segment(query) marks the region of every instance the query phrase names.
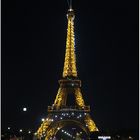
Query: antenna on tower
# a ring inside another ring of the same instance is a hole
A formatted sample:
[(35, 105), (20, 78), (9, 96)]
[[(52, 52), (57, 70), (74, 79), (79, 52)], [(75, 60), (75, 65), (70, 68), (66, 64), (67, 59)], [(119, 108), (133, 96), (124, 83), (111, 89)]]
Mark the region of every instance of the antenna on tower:
[(70, 9), (72, 9), (72, 0), (70, 0)]
[(72, 0), (67, 0), (68, 5), (69, 9), (72, 9)]

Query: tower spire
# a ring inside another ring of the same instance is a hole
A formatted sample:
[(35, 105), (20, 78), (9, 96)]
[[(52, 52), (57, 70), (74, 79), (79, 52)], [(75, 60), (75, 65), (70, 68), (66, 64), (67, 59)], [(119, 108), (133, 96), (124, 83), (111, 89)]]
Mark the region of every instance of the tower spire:
[(69, 9), (72, 9), (72, 0), (70, 0), (70, 4)]
[(71, 8), (72, 10), (72, 0), (67, 0), (67, 2), (70, 10)]
[(66, 46), (65, 58), (63, 72), (63, 76), (64, 78), (69, 77), (77, 77), (76, 59), (75, 50), (75, 45), (74, 30), (74, 20), (75, 16), (74, 11), (72, 8), (72, 0), (70, 0), (69, 5), (69, 7), (67, 15), (68, 22), (67, 31)]

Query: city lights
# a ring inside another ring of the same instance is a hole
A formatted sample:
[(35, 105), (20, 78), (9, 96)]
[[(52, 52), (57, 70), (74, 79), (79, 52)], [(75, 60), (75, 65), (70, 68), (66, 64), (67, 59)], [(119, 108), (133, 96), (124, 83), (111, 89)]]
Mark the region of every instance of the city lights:
[(106, 140), (111, 139), (111, 136), (98, 136), (98, 139)]
[(62, 132), (68, 136), (71, 137), (73, 136), (69, 133), (63, 130), (60, 131)]

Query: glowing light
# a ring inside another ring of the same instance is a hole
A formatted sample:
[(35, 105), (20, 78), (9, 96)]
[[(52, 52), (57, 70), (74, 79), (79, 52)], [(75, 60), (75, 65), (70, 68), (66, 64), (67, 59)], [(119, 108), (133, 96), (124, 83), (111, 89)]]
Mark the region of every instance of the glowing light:
[(43, 117), (41, 120), (42, 122), (46, 120), (44, 119)]
[(32, 131), (28, 131), (29, 135), (31, 132)]
[(21, 130), (20, 128), (19, 132), (23, 132), (22, 128)]
[(118, 138), (121, 138), (119, 137), (121, 136), (117, 135)]
[(107, 139), (111, 139), (111, 136), (98, 136), (98, 139), (107, 140)]
[(26, 112), (27, 110), (26, 106), (25, 108), (24, 106), (23, 111)]
[(12, 128), (8, 127), (8, 131), (9, 130)]
[(134, 139), (130, 136), (127, 138), (132, 139)]
[(36, 131), (34, 134), (35, 135), (37, 135)]

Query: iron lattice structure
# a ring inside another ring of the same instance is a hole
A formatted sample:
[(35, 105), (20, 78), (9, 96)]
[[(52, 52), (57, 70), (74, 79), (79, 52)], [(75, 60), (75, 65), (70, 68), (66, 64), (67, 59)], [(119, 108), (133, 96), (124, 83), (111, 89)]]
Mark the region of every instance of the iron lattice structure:
[[(75, 16), (74, 11), (71, 7), (68, 11), (67, 15), (68, 23), (67, 31), (66, 48), (64, 65), (62, 78), (59, 82), (60, 87), (59, 87), (57, 95), (53, 105), (48, 107), (48, 114), (47, 118), (46, 118), (38, 129), (37, 131), (37, 135), (38, 139), (40, 139), (45, 138), (43, 139), (48, 140), (50, 139), (57, 134), (58, 131), (66, 125), (69, 124), (75, 124), (81, 128), (85, 131), (88, 136), (91, 132), (98, 131), (98, 129), (95, 124), (90, 115), (90, 106), (86, 106), (81, 92), (81, 81), (78, 79), (76, 65), (75, 47), (74, 34), (74, 20)], [(75, 105), (73, 106), (69, 106), (67, 105), (67, 101), (68, 95), (72, 95), (73, 94), (75, 98), (75, 102), (74, 100)]]

